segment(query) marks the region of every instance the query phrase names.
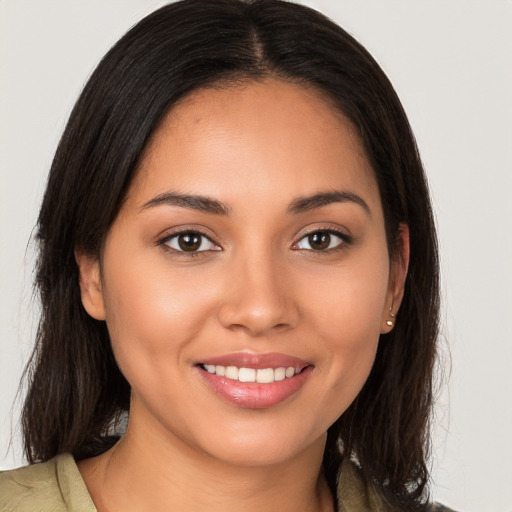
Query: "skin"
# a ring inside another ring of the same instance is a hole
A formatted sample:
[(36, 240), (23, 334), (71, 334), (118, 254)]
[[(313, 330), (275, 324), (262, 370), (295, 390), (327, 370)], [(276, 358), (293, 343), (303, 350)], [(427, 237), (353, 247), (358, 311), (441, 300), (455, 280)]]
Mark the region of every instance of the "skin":
[[(393, 328), (386, 324), (391, 306), (395, 315), (401, 301), (408, 260), (406, 227), (402, 226), (400, 255), (392, 264), (388, 256), (382, 207), (376, 181), (352, 125), (315, 91), (272, 78), (263, 82), (196, 91), (171, 110), (149, 143), (120, 212), (108, 233), (99, 259), (77, 252), (83, 305), (91, 316), (107, 322), (117, 362), (132, 387), (131, 413), (126, 435), (111, 451), (80, 463), (79, 468), (99, 510), (170, 510), (236, 510), (242, 504), (244, 510), (333, 510), (332, 499), (320, 472), (327, 430), (357, 396), (371, 370), (380, 336)], [(286, 354), (307, 361), (313, 369), (299, 390), (276, 406), (256, 409), (238, 406), (212, 391), (202, 379), (196, 362), (220, 355), (240, 352)], [(228, 214), (210, 213), (191, 208), (151, 200), (169, 192), (204, 196), (222, 202)], [(349, 192), (363, 201), (344, 200), (290, 214), (290, 205), (298, 199), (332, 191)], [(211, 241), (202, 238), (204, 250), (194, 253), (177, 252), (176, 239), (165, 239), (183, 229), (202, 231)], [(331, 249), (313, 250), (308, 242), (308, 232), (338, 230), (341, 237), (331, 234)]]

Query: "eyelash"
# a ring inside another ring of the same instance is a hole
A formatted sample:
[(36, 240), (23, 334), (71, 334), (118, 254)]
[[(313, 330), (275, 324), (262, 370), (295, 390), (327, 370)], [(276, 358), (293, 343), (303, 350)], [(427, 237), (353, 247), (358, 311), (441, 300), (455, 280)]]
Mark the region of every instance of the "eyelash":
[(307, 239), (313, 235), (322, 234), (337, 237), (340, 241), (336, 246), (328, 248), (324, 250), (307, 249), (297, 248), (294, 250), (304, 250), (311, 251), (318, 255), (331, 254), (335, 252), (344, 250), (345, 248), (353, 243), (352, 237), (345, 233), (337, 229), (331, 228), (321, 228), (319, 229), (314, 229), (302, 235), (298, 242), (296, 242), (292, 247), (297, 247), (300, 242)]
[[(157, 241), (157, 245), (174, 254), (182, 255), (188, 257), (199, 257), (203, 252), (220, 251), (221, 249), (209, 236), (199, 230), (185, 229), (165, 236), (161, 239)], [(189, 235), (196, 236), (202, 239), (199, 247), (201, 247), (206, 239), (212, 246), (217, 247), (216, 249), (209, 249), (198, 251), (197, 250), (193, 251), (180, 250), (169, 245), (170, 242), (174, 239), (178, 240), (178, 238), (183, 235)]]
[[(191, 230), (187, 229), (181, 231), (175, 232), (158, 240), (156, 245), (165, 247), (164, 249), (177, 254), (189, 257), (195, 257), (199, 256), (203, 253), (212, 251), (216, 252), (222, 250), (208, 235), (198, 230)], [(302, 235), (300, 239), (292, 245), (292, 250), (303, 251), (311, 251), (317, 254), (330, 254), (342, 250), (353, 243), (353, 238), (338, 229), (328, 228), (322, 229), (315, 229)], [(199, 248), (203, 245), (205, 239), (213, 246), (218, 248), (212, 249), (190, 251), (182, 250), (169, 246), (169, 242), (183, 235), (189, 235), (196, 236), (202, 239), (200, 243)], [(319, 234), (327, 235), (339, 238), (340, 242), (333, 247), (329, 247), (324, 250), (307, 249), (298, 247), (300, 243), (313, 235)]]

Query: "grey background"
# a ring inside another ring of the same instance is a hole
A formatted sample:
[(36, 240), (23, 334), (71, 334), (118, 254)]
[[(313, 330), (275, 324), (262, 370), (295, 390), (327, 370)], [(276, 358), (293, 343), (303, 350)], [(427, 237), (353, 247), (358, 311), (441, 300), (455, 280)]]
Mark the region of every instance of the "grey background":
[[(436, 410), (434, 435), (433, 494), (438, 500), (466, 512), (479, 511), (510, 512), (512, 508), (512, 371), (512, 93), (512, 2), (505, 0), (321, 0), (304, 2), (325, 12), (358, 38), (379, 61), (392, 80), (409, 115), (427, 170), (437, 215), (442, 254), (444, 363), (440, 373), (449, 376), (449, 389), (444, 385)], [(33, 246), (28, 246), (52, 156), (71, 108), (86, 78), (107, 49), (135, 22), (164, 2), (149, 0), (0, 0), (0, 443), (0, 470), (22, 464), (15, 397), (22, 369), (30, 351), (37, 320), (37, 301), (32, 299)]]

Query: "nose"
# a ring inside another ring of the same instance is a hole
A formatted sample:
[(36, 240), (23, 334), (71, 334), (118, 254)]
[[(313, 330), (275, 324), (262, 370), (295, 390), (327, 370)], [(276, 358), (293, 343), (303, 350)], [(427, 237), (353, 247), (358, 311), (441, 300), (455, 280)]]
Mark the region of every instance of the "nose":
[(240, 262), (235, 262), (231, 269), (218, 315), (220, 323), (227, 329), (244, 331), (251, 337), (263, 336), (275, 332), (282, 331), (296, 327), (300, 314), (293, 290), (293, 284), (290, 280), (285, 269), (271, 255), (259, 256), (254, 256), (249, 259), (244, 259)]

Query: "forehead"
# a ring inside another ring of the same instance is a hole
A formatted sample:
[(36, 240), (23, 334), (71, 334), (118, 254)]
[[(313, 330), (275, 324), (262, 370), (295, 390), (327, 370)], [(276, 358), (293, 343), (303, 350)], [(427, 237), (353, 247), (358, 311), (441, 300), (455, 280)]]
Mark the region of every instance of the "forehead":
[(129, 195), (136, 195), (140, 201), (171, 188), (222, 197), (226, 202), (233, 198), (229, 194), (262, 195), (270, 188), (285, 191), (293, 189), (294, 195), (308, 195), (315, 189), (322, 190), (333, 188), (356, 189), (378, 197), (376, 182), (357, 133), (348, 119), (314, 88), (301, 86), (276, 79), (268, 79), (260, 82), (250, 82), (232, 86), (202, 89), (194, 92), (172, 107), (155, 132), (143, 154)]

